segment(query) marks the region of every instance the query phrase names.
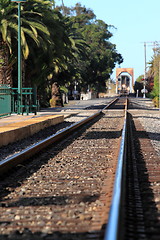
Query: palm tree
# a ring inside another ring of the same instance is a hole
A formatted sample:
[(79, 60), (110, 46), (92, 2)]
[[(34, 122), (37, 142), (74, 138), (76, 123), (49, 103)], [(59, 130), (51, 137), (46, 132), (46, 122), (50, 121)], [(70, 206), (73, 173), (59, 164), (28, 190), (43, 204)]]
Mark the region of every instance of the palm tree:
[(12, 77), (11, 75), (12, 63), (9, 64), (9, 52), (11, 55), (12, 50), (11, 49), (11, 29), (15, 30), (15, 25), (16, 27), (15, 20), (15, 16), (16, 6), (12, 4), (11, 3), (10, 5), (8, 0), (2, 0), (0, 3), (0, 84), (8, 84), (12, 85)]
[[(18, 16), (17, 15), (18, 11), (17, 10), (17, 3), (12, 3), (8, 0), (1, 0), (0, 5), (0, 84), (6, 84), (13, 85), (11, 71), (12, 73), (12, 66), (15, 60), (16, 56), (13, 57), (15, 47), (17, 43), (17, 35), (18, 30), (17, 21)], [(22, 23), (21, 32), (21, 39), (23, 58), (27, 59), (29, 55), (29, 47), (28, 42), (31, 41), (35, 43), (38, 47), (44, 36), (48, 38), (49, 37), (49, 33), (47, 28), (40, 20), (42, 13), (36, 12), (36, 7), (34, 7), (36, 4), (38, 2), (38, 5), (41, 2), (49, 3), (49, 1), (35, 1), (31, 1), (30, 6), (33, 6), (32, 11), (27, 12), (22, 4), (22, 15), (21, 19)], [(12, 59), (12, 61), (9, 60)]]

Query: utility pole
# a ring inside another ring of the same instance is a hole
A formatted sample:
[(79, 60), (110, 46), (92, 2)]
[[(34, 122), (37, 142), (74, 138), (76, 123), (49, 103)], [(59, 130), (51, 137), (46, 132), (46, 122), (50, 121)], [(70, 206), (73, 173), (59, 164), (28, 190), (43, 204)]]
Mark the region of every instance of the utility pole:
[(145, 93), (146, 95), (146, 63), (147, 65), (146, 60), (146, 42), (144, 42), (144, 57), (145, 61), (144, 70), (144, 77), (143, 90), (143, 98), (147, 97), (146, 96)]

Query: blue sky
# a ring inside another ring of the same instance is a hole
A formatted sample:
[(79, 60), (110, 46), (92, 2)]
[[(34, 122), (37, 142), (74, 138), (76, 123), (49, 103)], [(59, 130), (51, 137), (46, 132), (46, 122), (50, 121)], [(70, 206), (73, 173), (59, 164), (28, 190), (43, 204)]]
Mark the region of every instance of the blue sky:
[[(111, 30), (114, 36), (110, 40), (111, 42), (116, 44), (117, 51), (123, 55), (124, 61), (120, 67), (130, 68), (134, 68), (135, 79), (140, 75), (144, 73), (144, 42), (147, 42), (146, 54), (148, 63), (153, 55), (153, 46), (152, 42), (156, 41), (160, 43), (160, 30), (159, 26), (160, 22), (160, 0), (151, 0), (153, 1), (145, 0), (131, 0), (133, 1), (125, 0), (63, 0), (65, 5), (70, 6), (74, 6), (78, 1), (82, 5), (93, 10), (97, 18), (102, 20), (110, 25), (113, 25), (117, 28)], [(62, 1), (60, 0), (56, 0), (56, 3), (60, 5)], [(112, 77), (115, 78), (115, 69)]]

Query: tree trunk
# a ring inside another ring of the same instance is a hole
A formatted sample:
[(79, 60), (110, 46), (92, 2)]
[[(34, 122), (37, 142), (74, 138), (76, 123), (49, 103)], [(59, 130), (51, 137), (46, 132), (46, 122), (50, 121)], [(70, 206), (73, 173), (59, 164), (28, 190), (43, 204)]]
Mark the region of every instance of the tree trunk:
[(61, 107), (63, 106), (61, 94), (57, 83), (56, 82), (52, 84), (52, 89), (51, 93), (52, 97), (51, 95), (50, 106), (53, 107), (59, 106)]
[(11, 88), (13, 84), (12, 77), (12, 67), (13, 66), (9, 65), (9, 59), (8, 61), (9, 55), (9, 53), (7, 45), (2, 41), (0, 41), (0, 84), (6, 84), (11, 86)]

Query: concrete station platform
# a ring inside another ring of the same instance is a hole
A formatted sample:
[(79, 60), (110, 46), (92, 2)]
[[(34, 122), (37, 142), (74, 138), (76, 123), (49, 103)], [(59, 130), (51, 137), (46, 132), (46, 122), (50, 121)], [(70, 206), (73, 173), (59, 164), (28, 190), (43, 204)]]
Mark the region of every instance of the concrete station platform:
[[(80, 102), (81, 101), (72, 101), (71, 103), (67, 105), (67, 108), (60, 108), (62, 107), (44, 109), (39, 112), (37, 112), (37, 115), (32, 114), (26, 115), (22, 115), (12, 114), (12, 115), (0, 118), (0, 147), (19, 140), (24, 139), (24, 138), (32, 135), (47, 127), (63, 122), (65, 118), (69, 117), (69, 116), (77, 114), (79, 111), (79, 109), (83, 109), (85, 105), (85, 103), (83, 107), (83, 104), (79, 106)], [(70, 110), (67, 109), (69, 108)]]
[(69, 117), (70, 116), (78, 114), (79, 112), (83, 112), (83, 110), (87, 107), (91, 105), (98, 104), (103, 104), (112, 100), (112, 99), (108, 98), (108, 100), (104, 99), (95, 99), (86, 101), (78, 100), (74, 100), (69, 102), (66, 107), (60, 108), (62, 107), (43, 109), (35, 115), (31, 114), (27, 115), (16, 115), (16, 114), (9, 116), (1, 118), (0, 119), (0, 147), (32, 135), (47, 127), (63, 122), (65, 118)]
[(0, 147), (16, 141), (32, 135), (47, 127), (60, 123), (64, 121), (64, 115), (58, 115), (48, 114), (44, 115), (38, 114), (39, 115), (34, 115), (30, 114), (32, 115), (13, 115), (2, 118), (0, 118)]

